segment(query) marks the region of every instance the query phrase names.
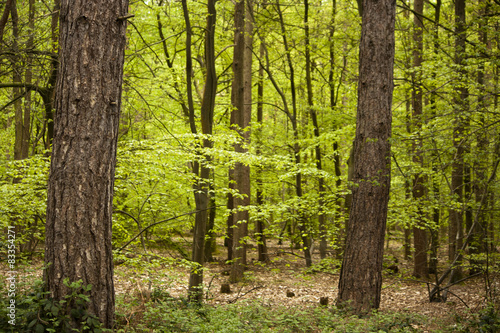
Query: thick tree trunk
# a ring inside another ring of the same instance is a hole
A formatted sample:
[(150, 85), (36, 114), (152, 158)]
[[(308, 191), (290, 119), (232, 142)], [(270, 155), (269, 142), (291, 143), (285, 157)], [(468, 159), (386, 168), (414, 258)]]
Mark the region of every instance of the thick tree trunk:
[(338, 304), (350, 306), (355, 313), (363, 313), (379, 307), (382, 281), (382, 264), (384, 240), (390, 184), (390, 142), (392, 113), (391, 115), (393, 83), (395, 4), (395, 0), (364, 0), (360, 49), (357, 122), (356, 134), (354, 142), (354, 184), (351, 212), (349, 220), (345, 251), (339, 284)]
[[(114, 321), (114, 296), (111, 233), (114, 178), (121, 96), (124, 53), (126, 42), (126, 21), (120, 18), (127, 14), (128, 0), (106, 1), (102, 0), (84, 1), (63, 0), (61, 4), (60, 23), (60, 64), (57, 85), (55, 131), (48, 190), (46, 233), (45, 262), (48, 266), (44, 277), (47, 289), (56, 300), (62, 299), (69, 292), (63, 281), (66, 277), (72, 282), (81, 279), (84, 285), (91, 284), (89, 311), (98, 316), (106, 328), (112, 328)], [(73, 323), (78, 329), (80, 323)]]

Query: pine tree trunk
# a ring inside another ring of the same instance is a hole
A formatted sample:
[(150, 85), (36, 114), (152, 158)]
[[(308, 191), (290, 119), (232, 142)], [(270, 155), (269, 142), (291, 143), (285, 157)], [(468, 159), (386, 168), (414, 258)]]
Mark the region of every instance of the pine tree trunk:
[(394, 50), (395, 0), (364, 0), (363, 5), (362, 32), (361, 31), (357, 121), (357, 125), (354, 143), (354, 184), (351, 212), (349, 220), (345, 251), (339, 284), (338, 304), (350, 306), (355, 313), (363, 313), (379, 307), (382, 281), (382, 266), (384, 239), (390, 186), (390, 140), (391, 133)]
[[(112, 248), (111, 240), (112, 210), (115, 165), (121, 97), (121, 92), (127, 21), (119, 18), (127, 14), (128, 0), (106, 1), (102, 0), (86, 1), (66, 1), (61, 2), (60, 23), (60, 75), (57, 80), (56, 112), (53, 149), (48, 189), (45, 253), (45, 262), (48, 266), (44, 278), (49, 295), (59, 301), (69, 292), (63, 281), (66, 277), (72, 282), (81, 279), (84, 285), (91, 284), (89, 311), (98, 316), (106, 328), (112, 328), (114, 321), (114, 298)], [(76, 322), (75, 327), (80, 329), (80, 323)]]

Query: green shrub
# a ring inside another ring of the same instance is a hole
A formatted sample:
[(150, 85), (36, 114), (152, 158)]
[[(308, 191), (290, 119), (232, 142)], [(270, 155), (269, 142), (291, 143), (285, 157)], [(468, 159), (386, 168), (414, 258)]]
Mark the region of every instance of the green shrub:
[[(34, 332), (38, 333), (49, 332), (53, 332), (57, 333), (64, 332), (103, 332), (100, 322), (97, 317), (87, 311), (89, 300), (88, 294), (91, 289), (91, 285), (84, 286), (81, 280), (70, 283), (69, 279), (65, 279), (64, 284), (69, 288), (70, 292), (61, 300), (55, 300), (49, 296), (49, 292), (43, 291), (43, 282), (37, 281), (22, 297), (16, 297), (15, 318), (15, 326), (8, 322), (12, 319), (7, 316), (7, 307), (11, 299), (5, 298), (8, 294), (3, 291), (0, 300), (1, 305), (0, 314), (0, 332)], [(71, 326), (73, 322), (79, 322), (80, 328), (76, 329)]]
[(500, 332), (500, 314), (499, 309), (494, 306), (493, 304), (489, 304), (481, 310), (474, 313), (470, 312), (464, 315), (456, 315), (455, 319), (457, 324), (453, 327), (455, 332), (462, 332), (467, 333), (472, 332), (487, 333), (491, 333)]

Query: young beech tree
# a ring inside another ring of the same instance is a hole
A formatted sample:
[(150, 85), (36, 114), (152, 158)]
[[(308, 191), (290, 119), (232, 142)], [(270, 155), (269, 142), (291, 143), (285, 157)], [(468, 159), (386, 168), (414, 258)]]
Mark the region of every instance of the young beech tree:
[[(251, 117), (252, 101), (252, 35), (253, 29), (252, 20), (253, 0), (240, 0), (235, 5), (235, 44), (233, 56), (233, 68), (234, 76), (231, 95), (233, 109), (231, 113), (231, 125), (236, 125), (243, 142), (235, 144), (235, 153), (246, 153), (250, 137), (249, 126)], [(230, 282), (239, 282), (243, 277), (244, 269), (246, 265), (246, 242), (245, 238), (248, 234), (249, 213), (247, 208), (250, 204), (250, 166), (236, 161), (232, 175), (239, 195), (233, 197), (233, 205), (238, 211), (231, 215), (233, 219), (232, 227), (233, 231), (232, 244), (233, 261), (230, 278)]]
[[(63, 282), (67, 278), (72, 282), (82, 279), (84, 285), (91, 284), (89, 312), (97, 315), (106, 328), (112, 328), (114, 320), (114, 297), (111, 229), (115, 163), (121, 98), (128, 0), (73, 0), (62, 0), (60, 14), (60, 52), (59, 75), (56, 86), (56, 109), (53, 148), (48, 189), (45, 259), (47, 266), (44, 277), (47, 290), (55, 300), (63, 299), (69, 290)], [(74, 326), (79, 330), (81, 324), (75, 321)]]
[[(205, 256), (205, 241), (207, 229), (208, 208), (211, 201), (209, 193), (210, 184), (210, 168), (206, 165), (210, 160), (209, 156), (198, 153), (202, 162), (196, 161), (192, 164), (192, 172), (198, 178), (193, 185), (193, 190), (197, 212), (195, 221), (192, 250), (192, 260), (196, 265), (190, 273), (189, 286), (189, 297), (191, 301), (201, 302), (203, 294), (203, 267)], [(215, 62), (215, 33), (217, 14), (214, 0), (208, 0), (207, 5), (207, 12), (204, 45), (204, 59), (206, 66), (205, 82), (200, 112), (201, 128), (201, 133), (208, 136), (203, 139), (203, 148), (212, 148), (210, 137), (212, 134), (217, 81)], [(191, 47), (192, 49), (192, 29), (187, 1), (183, 0), (182, 4), (186, 27), (186, 75), (189, 121), (191, 133), (197, 135), (199, 131), (196, 126), (196, 122), (192, 88), (192, 79), (191, 74), (193, 69)]]
[(390, 143), (392, 114), (391, 109), (393, 86), (393, 71), (395, 43), (394, 33), (395, 17), (395, 0), (364, 0), (363, 5), (362, 27), (359, 58), (360, 59), (359, 70), (357, 124), (353, 155), (354, 166), (352, 203), (348, 225), (346, 245), (339, 284), (338, 305), (348, 304), (354, 312), (362, 313), (379, 307), (382, 281), (382, 266), (384, 239), (390, 186)]

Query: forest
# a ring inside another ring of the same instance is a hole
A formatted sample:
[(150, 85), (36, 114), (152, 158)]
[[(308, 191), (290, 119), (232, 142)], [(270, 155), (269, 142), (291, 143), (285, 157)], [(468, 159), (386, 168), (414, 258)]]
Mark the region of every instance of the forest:
[(499, 78), (500, 58), (500, 1), (494, 0), (202, 0), (0, 0), (0, 269), (5, 277), (0, 283), (0, 332), (500, 332), (500, 183), (497, 178), (500, 155)]

